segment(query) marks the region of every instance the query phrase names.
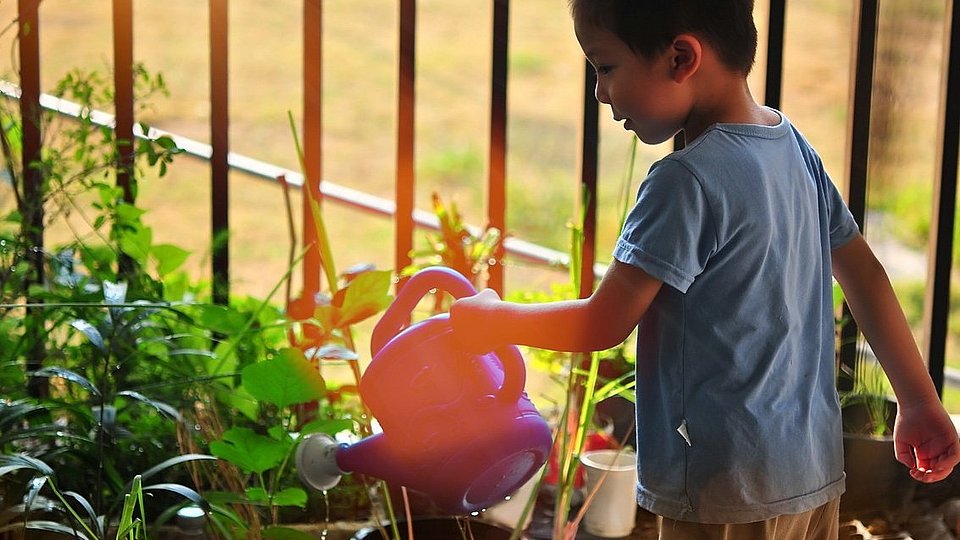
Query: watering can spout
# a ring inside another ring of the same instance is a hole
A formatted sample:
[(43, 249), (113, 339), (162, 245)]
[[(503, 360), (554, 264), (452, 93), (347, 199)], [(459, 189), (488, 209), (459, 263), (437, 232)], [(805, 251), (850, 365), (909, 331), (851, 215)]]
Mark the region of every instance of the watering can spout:
[(448, 315), (442, 314), (408, 325), (411, 312), (421, 298), (433, 289), (445, 290), (457, 298), (476, 293), (470, 282), (450, 268), (434, 267), (419, 271), (406, 284), (375, 327), (371, 340), (373, 358), (358, 386), (362, 398), (384, 431), (351, 445), (340, 444), (328, 436), (311, 435), (302, 441), (297, 451), (297, 466), (304, 483), (321, 491), (335, 486), (342, 474), (356, 471), (425, 493), (441, 508), (455, 515), (479, 511), (503, 499), (524, 484), (545, 462), (553, 443), (550, 429), (524, 391), (525, 365), (517, 347), (507, 346), (482, 356), (463, 351), (455, 339)]
[(371, 436), (351, 445), (338, 442), (331, 436), (324, 434), (313, 434), (306, 437), (299, 445), (296, 455), (297, 470), (303, 483), (316, 490), (323, 491), (335, 487), (344, 474), (359, 473), (405, 485), (409, 482), (400, 473), (409, 468), (381, 433)]

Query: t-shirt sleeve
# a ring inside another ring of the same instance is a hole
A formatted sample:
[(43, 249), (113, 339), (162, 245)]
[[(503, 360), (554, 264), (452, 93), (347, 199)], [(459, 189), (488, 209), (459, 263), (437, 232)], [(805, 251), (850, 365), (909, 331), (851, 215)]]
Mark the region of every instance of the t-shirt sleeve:
[(860, 230), (853, 216), (836, 187), (826, 174), (824, 174), (825, 182), (823, 187), (827, 201), (829, 220), (830, 250), (834, 250), (842, 246), (854, 238)]
[(645, 272), (684, 293), (703, 270), (710, 256), (716, 251), (717, 239), (715, 227), (707, 198), (698, 179), (680, 163), (670, 160), (663, 160), (654, 165), (639, 189), (636, 203), (628, 215), (612, 256), (618, 261), (642, 268)]
[(830, 245), (831, 250), (837, 249), (854, 238), (860, 230), (853, 216), (835, 185), (825, 170), (821, 159), (801, 134), (794, 129), (794, 133), (797, 138), (809, 171), (817, 185), (818, 191), (826, 207)]

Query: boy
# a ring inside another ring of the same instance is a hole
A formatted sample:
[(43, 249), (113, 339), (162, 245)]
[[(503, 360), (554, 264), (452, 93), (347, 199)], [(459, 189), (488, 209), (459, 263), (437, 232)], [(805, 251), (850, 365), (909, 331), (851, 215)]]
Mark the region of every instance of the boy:
[(899, 405), (895, 434), (897, 457), (917, 480), (930, 483), (945, 478), (960, 459), (957, 432), (941, 405), (887, 278), (813, 150), (782, 113), (755, 103), (745, 79), (753, 64), (757, 41), (752, 0), (571, 0), (576, 39), (597, 73), (596, 98), (611, 106), (614, 118), (648, 144), (660, 143), (683, 131), (687, 146), (652, 165), (613, 253), (614, 259), (594, 294), (584, 300), (528, 305), (505, 303), (489, 290), (453, 303), (450, 316), (458, 339), (473, 350), (486, 351), (508, 343), (565, 351), (603, 350), (622, 342), (638, 324), (637, 381), (638, 504), (661, 517), (661, 538), (837, 538), (839, 497), (844, 490), (840, 413), (835, 384), (832, 276), (837, 277), (859, 325), (892, 383)]

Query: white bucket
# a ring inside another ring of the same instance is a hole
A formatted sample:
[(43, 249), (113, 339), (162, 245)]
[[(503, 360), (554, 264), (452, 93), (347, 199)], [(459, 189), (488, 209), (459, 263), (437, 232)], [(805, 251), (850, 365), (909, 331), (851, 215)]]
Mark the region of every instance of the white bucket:
[[(637, 471), (636, 466), (636, 454), (629, 450), (595, 450), (583, 453), (580, 458), (585, 474), (585, 486), (589, 503), (583, 518), (583, 525), (586, 532), (596, 536), (608, 538), (618, 538), (629, 536), (635, 524), (637, 511), (636, 494)], [(601, 485), (591, 501), (590, 495), (598, 484)]]

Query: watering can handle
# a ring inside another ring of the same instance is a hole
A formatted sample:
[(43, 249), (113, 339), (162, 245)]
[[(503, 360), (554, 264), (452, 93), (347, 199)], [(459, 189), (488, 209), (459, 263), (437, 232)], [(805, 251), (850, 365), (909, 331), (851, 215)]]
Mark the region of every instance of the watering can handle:
[[(473, 285), (460, 273), (447, 267), (433, 266), (421, 270), (412, 276), (400, 290), (394, 300), (375, 327), (371, 337), (371, 350), (373, 357), (395, 336), (406, 326), (413, 310), (422, 298), (435, 288), (447, 292), (457, 299), (473, 295), (477, 293)], [(495, 352), (504, 370), (504, 382), (497, 397), (508, 400), (515, 400), (519, 398), (525, 385), (525, 368), (523, 359), (516, 347), (511, 345), (496, 350)]]

